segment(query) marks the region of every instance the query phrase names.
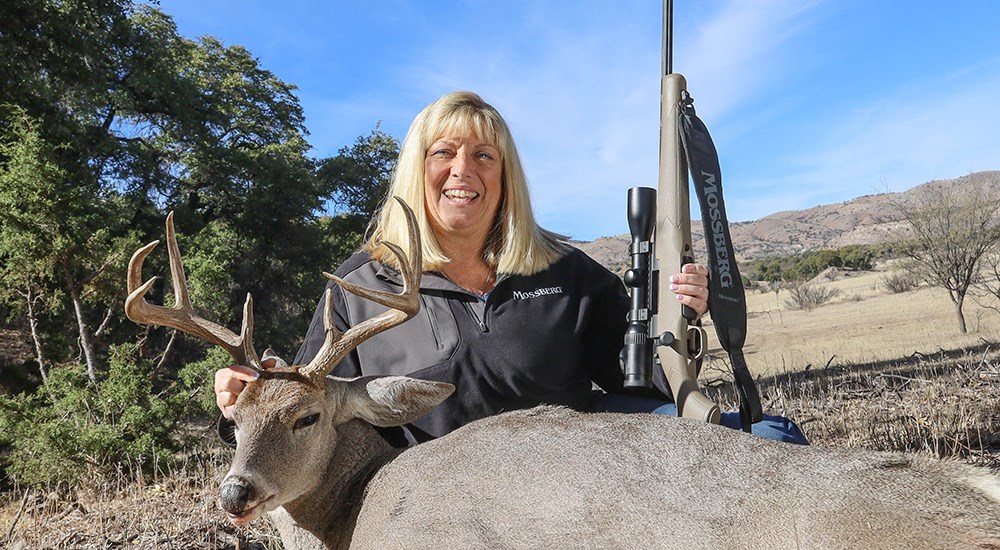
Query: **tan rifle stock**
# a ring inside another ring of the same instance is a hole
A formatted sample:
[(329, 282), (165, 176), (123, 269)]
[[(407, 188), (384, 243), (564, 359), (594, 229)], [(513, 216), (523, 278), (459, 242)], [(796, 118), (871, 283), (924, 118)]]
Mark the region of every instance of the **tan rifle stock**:
[(663, 75), (661, 82), (661, 118), (655, 254), (658, 264), (658, 308), (651, 334), (670, 332), (675, 338), (669, 346), (660, 346), (658, 350), (659, 362), (673, 393), (679, 416), (718, 424), (720, 415), (719, 407), (700, 392), (697, 380), (697, 362), (703, 354), (707, 344), (706, 333), (702, 327), (693, 325), (682, 314), (682, 306), (670, 288), (670, 277), (681, 270), (682, 264), (693, 261), (691, 238), (688, 169), (680, 139), (678, 124), (681, 94), (687, 87), (683, 76), (675, 73)]

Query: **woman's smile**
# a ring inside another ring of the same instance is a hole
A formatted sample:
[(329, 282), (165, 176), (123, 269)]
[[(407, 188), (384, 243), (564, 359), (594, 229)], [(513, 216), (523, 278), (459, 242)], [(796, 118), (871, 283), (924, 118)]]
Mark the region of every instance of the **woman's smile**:
[(424, 180), (426, 208), (435, 231), (440, 236), (485, 238), (492, 226), (502, 195), (502, 175), (503, 165), (499, 149), (470, 130), (456, 134), (444, 136), (434, 141), (426, 152)]

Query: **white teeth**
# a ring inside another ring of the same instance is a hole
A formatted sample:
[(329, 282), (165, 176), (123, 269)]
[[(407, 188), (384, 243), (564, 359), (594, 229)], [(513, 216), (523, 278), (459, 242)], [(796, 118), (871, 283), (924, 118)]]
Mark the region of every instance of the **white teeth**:
[(448, 190), (444, 192), (444, 195), (450, 199), (472, 199), (478, 197), (478, 193), (471, 191), (454, 189), (456, 190)]

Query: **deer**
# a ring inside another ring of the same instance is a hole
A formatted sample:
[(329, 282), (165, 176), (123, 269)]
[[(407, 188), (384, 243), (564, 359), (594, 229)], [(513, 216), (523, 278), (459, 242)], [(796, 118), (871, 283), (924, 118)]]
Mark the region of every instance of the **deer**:
[(341, 333), (334, 325), (331, 292), (325, 293), (325, 341), (316, 358), (306, 365), (288, 365), (268, 352), (258, 357), (252, 343), (252, 299), (248, 294), (240, 335), (197, 315), (190, 302), (171, 215), (166, 220), (167, 246), (176, 304), (169, 308), (148, 303), (144, 297), (154, 280), (141, 284), (142, 262), (159, 240), (137, 250), (128, 265), (126, 316), (138, 323), (174, 328), (225, 348), (237, 363), (256, 369), (261, 376), (248, 384), (233, 407), (237, 444), (231, 468), (220, 483), (219, 502), (233, 524), (246, 524), (268, 514), (277, 525), (286, 548), (687, 548), (696, 549), (845, 548), (1000, 549), (1000, 477), (986, 468), (920, 455), (781, 443), (704, 422), (651, 414), (587, 413), (549, 405), (509, 412), (472, 422), (440, 438), (405, 449), (391, 447), (374, 428), (402, 425), (432, 410), (455, 391), (450, 384), (404, 377), (334, 378), (327, 373), (363, 340), (408, 320), (419, 310), (420, 240), (411, 209), (399, 198), (409, 226), (409, 252), (392, 243), (382, 242), (399, 260), (404, 283), (399, 294), (361, 288), (325, 273), (344, 289), (388, 307), (384, 312)]

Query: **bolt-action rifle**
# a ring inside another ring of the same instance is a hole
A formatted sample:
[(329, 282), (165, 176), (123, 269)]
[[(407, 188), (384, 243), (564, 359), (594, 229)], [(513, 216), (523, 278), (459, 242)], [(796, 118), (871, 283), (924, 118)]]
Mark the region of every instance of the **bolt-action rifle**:
[(694, 261), (691, 239), (688, 173), (690, 169), (699, 198), (708, 251), (710, 310), (720, 342), (729, 353), (740, 398), (741, 420), (745, 431), (762, 417), (758, 393), (744, 361), (742, 351), (746, 329), (745, 295), (734, 254), (725, 213), (717, 153), (705, 126), (697, 117), (683, 76), (672, 72), (672, 0), (664, 0), (664, 41), (661, 86), (661, 117), (658, 190), (642, 187), (629, 189), (628, 218), (632, 240), (630, 245), (631, 267), (625, 275), (625, 283), (630, 288), (631, 302), (624, 354), (625, 387), (630, 388), (652, 388), (652, 371), (657, 358), (671, 389), (680, 416), (718, 424), (720, 415), (719, 407), (700, 392), (697, 382), (698, 368), (707, 344), (706, 334), (692, 310), (676, 301), (668, 290), (672, 273), (679, 273), (683, 264)]

